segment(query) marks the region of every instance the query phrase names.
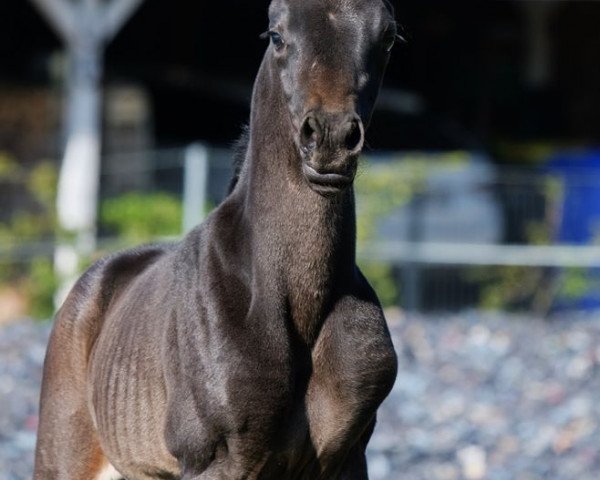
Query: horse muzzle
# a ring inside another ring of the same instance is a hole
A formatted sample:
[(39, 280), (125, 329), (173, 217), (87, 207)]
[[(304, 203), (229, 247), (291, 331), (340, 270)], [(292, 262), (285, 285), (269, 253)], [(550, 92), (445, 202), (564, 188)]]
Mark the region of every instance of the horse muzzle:
[(352, 184), (356, 174), (357, 160), (364, 144), (364, 126), (359, 116), (353, 112), (331, 113), (319, 111), (311, 111), (305, 117), (301, 125), (299, 136), (299, 145), (303, 162), (302, 169), (304, 176), (313, 190), (322, 193), (335, 193), (343, 190)]

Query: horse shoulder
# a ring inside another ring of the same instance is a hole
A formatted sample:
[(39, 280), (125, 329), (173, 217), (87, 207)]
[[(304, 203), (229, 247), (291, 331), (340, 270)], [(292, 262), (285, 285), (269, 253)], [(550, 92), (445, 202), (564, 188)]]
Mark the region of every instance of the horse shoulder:
[(339, 298), (324, 325), (319, 342), (315, 345), (314, 354), (316, 363), (325, 362), (325, 355), (339, 356), (341, 372), (350, 385), (353, 381), (364, 387), (364, 384), (375, 384), (371, 390), (389, 390), (395, 379), (397, 367), (397, 359), (384, 313), (376, 294), (362, 273), (357, 268), (354, 286), (345, 294)]
[(53, 336), (65, 337), (64, 343), (74, 343), (81, 347), (87, 359), (94, 343), (100, 332), (105, 314), (113, 301), (118, 298), (129, 283), (152, 264), (166, 252), (169, 247), (163, 246), (151, 246), (122, 252), (104, 258), (96, 262), (80, 277), (71, 290), (67, 298), (57, 314), (53, 331)]

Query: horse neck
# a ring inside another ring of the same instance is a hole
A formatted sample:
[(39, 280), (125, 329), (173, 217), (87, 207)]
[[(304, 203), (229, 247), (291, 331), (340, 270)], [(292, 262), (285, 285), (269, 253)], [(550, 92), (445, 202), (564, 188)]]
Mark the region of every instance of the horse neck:
[(291, 122), (279, 81), (264, 63), (259, 73), (253, 97), (248, 151), (244, 170), (240, 179), (240, 185), (245, 197), (245, 209), (251, 231), (252, 246), (257, 264), (253, 266), (273, 297), (283, 298), (298, 332), (308, 342), (312, 342), (333, 299), (353, 277), (355, 266), (355, 215), (354, 194), (351, 188), (336, 197), (323, 197), (309, 188), (301, 173), (301, 159), (293, 138)]

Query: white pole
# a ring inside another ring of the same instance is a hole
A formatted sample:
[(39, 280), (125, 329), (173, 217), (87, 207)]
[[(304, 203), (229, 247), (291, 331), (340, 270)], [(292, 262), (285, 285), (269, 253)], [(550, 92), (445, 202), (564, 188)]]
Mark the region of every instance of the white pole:
[(33, 4), (37, 7), (42, 15), (43, 15), (54, 30), (63, 40), (66, 44), (70, 41), (76, 29), (77, 20), (73, 6), (68, 0), (31, 0)]
[(63, 39), (68, 52), (69, 66), (66, 87), (65, 125), (66, 129), (65, 151), (59, 177), (57, 200), (57, 214), (62, 237), (55, 253), (55, 270), (62, 286), (56, 296), (57, 305), (61, 303), (77, 275), (80, 261), (94, 251), (96, 239), (96, 224), (100, 169), (101, 145), (101, 83), (104, 46), (112, 39), (143, 0), (113, 0), (106, 2), (95, 0), (31, 0)]
[(198, 144), (193, 144), (188, 147), (185, 152), (184, 180), (183, 213), (182, 228), (184, 233), (187, 233), (204, 220), (206, 212), (206, 205), (208, 198), (209, 156), (208, 150), (204, 145)]
[(95, 247), (96, 214), (99, 185), (101, 142), (101, 90), (100, 83), (102, 63), (102, 51), (96, 41), (83, 41), (69, 46), (69, 71), (67, 91), (66, 124), (67, 132), (65, 150), (59, 180), (57, 202), (57, 210), (59, 222), (62, 229), (71, 232), (78, 232), (78, 242), (83, 254), (89, 254)]
[(105, 9), (103, 25), (103, 35), (106, 41), (110, 42), (121, 29), (133, 13), (137, 10), (144, 0), (113, 0)]

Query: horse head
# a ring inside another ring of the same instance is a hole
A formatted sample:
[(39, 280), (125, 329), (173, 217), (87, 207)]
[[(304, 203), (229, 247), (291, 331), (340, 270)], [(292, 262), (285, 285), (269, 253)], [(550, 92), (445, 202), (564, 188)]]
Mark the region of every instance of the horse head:
[(333, 193), (341, 191), (353, 183), (357, 167), (357, 160), (364, 144), (365, 130), (368, 126), (387, 63), (397, 35), (396, 24), (391, 7), (386, 0), (273, 0), (269, 10), (269, 29), (265, 36), (271, 38), (267, 57), (275, 76), (279, 78), (287, 103), (296, 144), (302, 161), (302, 172), (312, 189), (320, 193)]

